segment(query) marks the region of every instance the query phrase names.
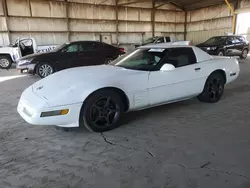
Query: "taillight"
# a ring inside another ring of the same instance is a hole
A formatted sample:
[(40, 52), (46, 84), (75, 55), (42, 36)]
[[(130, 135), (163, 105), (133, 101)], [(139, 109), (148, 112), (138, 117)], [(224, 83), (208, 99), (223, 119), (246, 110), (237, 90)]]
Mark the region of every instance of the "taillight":
[(192, 46), (192, 42), (190, 40), (188, 44), (190, 46)]
[(119, 52), (121, 53), (125, 53), (125, 49), (123, 48), (119, 48)]

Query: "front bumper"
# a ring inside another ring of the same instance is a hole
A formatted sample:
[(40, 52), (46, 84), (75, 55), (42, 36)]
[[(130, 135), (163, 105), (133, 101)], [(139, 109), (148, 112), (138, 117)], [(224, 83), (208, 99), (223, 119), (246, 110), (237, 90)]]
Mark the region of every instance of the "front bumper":
[(35, 65), (34, 64), (26, 65), (18, 65), (18, 62), (16, 65), (16, 69), (20, 71), (22, 73), (35, 74)]
[[(21, 97), (17, 107), (17, 111), (22, 118), (27, 122), (30, 124), (35, 125), (44, 125), (48, 126), (51, 125), (55, 125), (61, 127), (79, 127), (79, 118), (80, 112), (82, 105), (82, 103), (75, 104), (69, 105), (65, 105), (54, 107), (50, 107), (48, 103), (46, 103), (43, 99), (39, 97), (30, 90), (32, 89), (25, 90)], [(61, 110), (63, 109), (68, 109), (69, 111), (66, 115), (62, 115), (45, 117), (41, 117), (42, 112), (47, 112)]]

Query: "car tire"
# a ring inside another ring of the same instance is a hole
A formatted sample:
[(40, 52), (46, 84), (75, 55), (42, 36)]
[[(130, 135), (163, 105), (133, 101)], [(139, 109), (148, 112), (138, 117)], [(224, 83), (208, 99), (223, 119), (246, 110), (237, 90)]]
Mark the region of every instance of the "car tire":
[(198, 97), (198, 99), (202, 102), (210, 103), (214, 103), (218, 102), (221, 98), (224, 92), (225, 80), (224, 75), (220, 72), (213, 72), (208, 78), (205, 84), (203, 91)]
[(10, 57), (8, 56), (0, 56), (0, 68), (3, 69), (7, 69), (11, 68), (12, 64), (12, 61)]
[(36, 71), (37, 75), (38, 75), (42, 78), (44, 78), (54, 73), (54, 69), (53, 66), (47, 63), (41, 63), (37, 66)]
[(111, 63), (113, 60), (114, 59), (109, 58), (107, 59), (106, 59), (105, 63), (106, 65)]
[(225, 54), (223, 50), (221, 50), (218, 52), (218, 56), (225, 56)]
[(248, 55), (249, 50), (248, 49), (244, 49), (242, 52), (242, 53), (240, 57), (242, 59), (246, 59)]
[(87, 98), (82, 107), (80, 114), (79, 123), (80, 123), (80, 127), (86, 127), (89, 131), (96, 132), (104, 132), (109, 131), (118, 127), (121, 118), (124, 112), (124, 105), (121, 98), (117, 92), (109, 89), (104, 89), (106, 90), (100, 90), (92, 94)]

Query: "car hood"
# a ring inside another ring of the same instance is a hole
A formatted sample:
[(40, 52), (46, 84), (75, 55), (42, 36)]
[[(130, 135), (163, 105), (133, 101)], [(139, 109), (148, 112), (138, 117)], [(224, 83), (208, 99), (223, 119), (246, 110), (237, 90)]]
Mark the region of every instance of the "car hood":
[(53, 52), (49, 52), (45, 53), (37, 53), (25, 56), (19, 59), (20, 61), (34, 58), (41, 56), (44, 56), (53, 54)]
[(32, 86), (33, 92), (42, 98), (46, 100), (52, 100), (59, 97), (64, 94), (72, 91), (78, 88), (86, 88), (86, 90), (93, 87), (97, 87), (101, 86), (106, 85), (112, 86), (124, 79), (128, 76), (130, 76), (142, 73), (144, 71), (136, 71), (110, 65), (101, 65), (97, 66), (91, 66), (74, 68), (68, 69), (58, 72), (43, 79), (37, 82)]

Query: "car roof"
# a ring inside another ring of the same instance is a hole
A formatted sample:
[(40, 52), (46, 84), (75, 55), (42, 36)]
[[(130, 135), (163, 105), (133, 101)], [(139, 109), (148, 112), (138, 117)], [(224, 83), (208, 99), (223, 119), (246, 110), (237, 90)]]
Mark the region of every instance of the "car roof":
[(180, 45), (174, 45), (163, 43), (159, 44), (151, 44), (139, 47), (137, 48), (141, 49), (145, 49), (156, 48), (167, 48), (165, 49), (170, 48), (191, 48), (194, 46)]

